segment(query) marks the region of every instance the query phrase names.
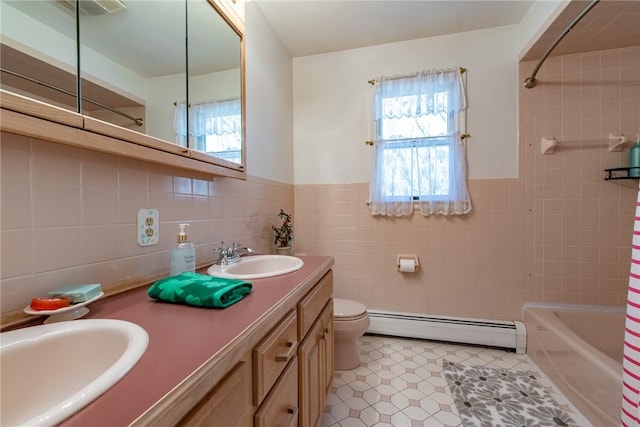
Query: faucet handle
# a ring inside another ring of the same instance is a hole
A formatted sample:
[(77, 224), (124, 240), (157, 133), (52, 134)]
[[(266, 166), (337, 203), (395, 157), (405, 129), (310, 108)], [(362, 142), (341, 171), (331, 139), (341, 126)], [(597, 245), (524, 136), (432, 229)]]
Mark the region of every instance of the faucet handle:
[(225, 252), (224, 241), (220, 241), (220, 246), (216, 248), (214, 248), (214, 252), (218, 253), (219, 252)]

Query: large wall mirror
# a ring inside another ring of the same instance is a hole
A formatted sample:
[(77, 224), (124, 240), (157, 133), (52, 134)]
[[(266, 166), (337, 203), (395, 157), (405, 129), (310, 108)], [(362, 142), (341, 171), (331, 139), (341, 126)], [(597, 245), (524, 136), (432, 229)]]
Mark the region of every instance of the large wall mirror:
[(199, 151), (207, 153), (234, 163), (242, 163), (242, 113), (241, 102), (242, 98), (241, 53), (240, 48), (241, 40), (238, 34), (230, 28), (219, 14), (210, 13), (210, 7), (206, 2), (188, 1), (187, 6), (188, 39), (187, 64), (188, 103), (189, 137), (188, 145)]
[[(190, 148), (220, 159), (225, 166), (243, 168), (243, 101), (242, 37), (207, 0), (79, 0), (79, 24), (76, 28), (76, 0), (0, 0), (2, 5), (2, 88), (48, 102), (118, 126)], [(79, 49), (81, 102), (77, 103), (77, 53)], [(76, 45), (76, 33), (81, 41)]]
[(76, 15), (59, 6), (53, 1), (36, 1), (0, 0), (0, 43), (0, 66), (2, 70), (0, 81), (2, 88), (74, 111), (78, 110), (76, 76), (77, 72), (76, 31)]

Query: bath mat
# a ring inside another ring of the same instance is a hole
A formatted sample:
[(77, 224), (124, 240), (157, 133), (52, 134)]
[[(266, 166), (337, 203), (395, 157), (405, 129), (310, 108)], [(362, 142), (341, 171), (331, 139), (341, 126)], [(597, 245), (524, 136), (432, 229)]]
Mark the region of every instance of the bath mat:
[(521, 426), (534, 427), (579, 426), (572, 417), (562, 409), (549, 393), (537, 380), (534, 374), (528, 371), (513, 371), (506, 369), (464, 365), (443, 360), (444, 374), (463, 422), (464, 426)]

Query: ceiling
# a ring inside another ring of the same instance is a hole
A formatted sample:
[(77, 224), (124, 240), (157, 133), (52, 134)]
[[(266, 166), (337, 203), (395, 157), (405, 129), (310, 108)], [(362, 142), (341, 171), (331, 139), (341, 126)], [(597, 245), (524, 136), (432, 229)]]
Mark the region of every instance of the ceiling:
[[(290, 54), (294, 57), (311, 55), (488, 28), (519, 23), (534, 2), (526, 0), (425, 0), (419, 1), (385, 0), (252, 0), (260, 8), (276, 34)], [(552, 56), (633, 46), (640, 46), (640, 0), (601, 0), (562, 41), (552, 52)], [(522, 60), (540, 59), (549, 47), (591, 0), (570, 0), (556, 18), (526, 53)]]
[[(566, 35), (553, 51), (551, 56), (555, 56), (636, 46), (640, 46), (640, 0), (602, 0), (580, 20), (578, 24)], [(541, 58), (549, 47), (590, 2), (574, 0), (565, 7), (522, 58), (522, 60), (532, 60)]]
[[(534, 2), (533, 0), (423, 0), (415, 1), (393, 0), (247, 0), (258, 6), (288, 52), (294, 57), (311, 55), (475, 30), (519, 23)], [(182, 43), (182, 37), (169, 37), (161, 42), (162, 49), (155, 48), (160, 37), (181, 32), (177, 29), (167, 30), (169, 24), (183, 21), (170, 18), (182, 15), (181, 1), (153, 0), (125, 0), (129, 10), (125, 13), (115, 13), (105, 17), (83, 17), (92, 20), (92, 25), (83, 27), (83, 36), (96, 49), (146, 76), (169, 74), (179, 61), (163, 52), (180, 49), (171, 43)], [(563, 40), (551, 54), (556, 55), (640, 45), (640, 0), (601, 0)], [(570, 0), (564, 9), (522, 59), (539, 59), (556, 38), (591, 0)], [(64, 32), (70, 27), (67, 14), (53, 1), (2, 0), (2, 4), (8, 4)], [(103, 21), (117, 29), (112, 37), (101, 36), (109, 29), (101, 27)], [(232, 54), (192, 55), (204, 58), (238, 57)], [(134, 25), (124, 21), (137, 15), (147, 16)], [(193, 19), (215, 15), (206, 13), (193, 13)], [(210, 21), (203, 21), (202, 27), (212, 28)], [(209, 43), (202, 49), (209, 50), (213, 47)], [(150, 9), (155, 11), (150, 17), (146, 12)], [(95, 27), (100, 31), (92, 33), (88, 31)], [(130, 48), (136, 45), (141, 46), (139, 51)], [(221, 44), (233, 47), (233, 42)]]
[[(304, 56), (488, 28), (519, 23), (534, 2), (533, 0), (422, 0), (418, 1), (384, 0), (247, 0), (259, 7), (281, 42), (293, 57)], [(180, 0), (124, 0), (128, 7), (127, 13), (118, 12), (106, 17), (84, 17), (95, 20), (90, 27), (85, 25), (83, 35), (96, 49), (146, 76), (162, 75), (177, 72), (174, 68), (183, 62), (165, 52), (173, 50), (172, 43), (183, 43), (182, 37), (170, 37), (159, 42), (162, 37), (173, 33), (167, 30), (168, 23), (183, 21), (175, 18), (185, 12), (174, 9), (182, 4)], [(562, 41), (551, 54), (558, 55), (640, 45), (640, 0), (601, 0)], [(548, 28), (532, 46), (522, 59), (527, 60), (540, 58), (555, 39), (591, 0), (571, 0)], [(2, 4), (8, 4), (64, 32), (71, 27), (67, 20), (71, 17), (51, 0), (30, 1), (18, 0), (2, 0)], [(204, 41), (201, 48), (209, 53), (192, 57), (213, 58), (229, 57), (237, 61), (237, 49), (230, 55), (210, 55), (212, 44)], [(108, 21), (116, 30), (113, 36), (104, 37), (105, 28), (100, 27), (100, 20)], [(148, 17), (135, 25), (125, 25), (124, 19), (136, 14)], [(191, 18), (209, 17), (216, 14), (194, 13)], [(87, 31), (93, 27), (101, 29), (95, 34)], [(209, 21), (203, 21), (207, 29), (213, 27)], [(142, 46), (141, 50), (131, 49), (136, 44)], [(150, 17), (146, 12), (150, 9), (155, 11)], [(234, 46), (233, 41), (221, 45)]]
[(294, 57), (304, 56), (409, 40), (463, 32), (519, 23), (534, 1), (524, 0), (432, 0), (412, 1), (390, 0), (252, 0), (261, 10), (287, 51)]

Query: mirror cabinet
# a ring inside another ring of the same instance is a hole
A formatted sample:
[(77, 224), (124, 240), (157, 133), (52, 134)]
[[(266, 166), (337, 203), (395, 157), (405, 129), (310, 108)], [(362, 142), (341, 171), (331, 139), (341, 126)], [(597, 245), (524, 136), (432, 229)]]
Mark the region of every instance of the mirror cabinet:
[[(80, 127), (85, 131), (191, 159), (197, 167), (201, 161), (213, 165), (215, 169), (195, 167), (200, 170), (212, 170), (216, 174), (245, 178), (244, 33), (243, 5), (236, 0), (38, 0), (34, 1), (0, 0), (2, 8), (1, 60), (2, 108), (33, 115), (33, 108), (10, 102), (13, 94), (76, 114), (82, 118)], [(126, 148), (119, 148), (117, 154), (126, 153)]]
[(0, 57), (0, 65), (2, 72), (0, 80), (2, 88), (73, 111), (78, 109), (77, 96), (76, 23), (76, 16), (51, 2), (22, 2), (14, 0), (0, 0), (0, 30), (1, 34)]
[(188, 109), (186, 108), (189, 132), (187, 144), (180, 143), (193, 148), (197, 151), (237, 164), (242, 164), (242, 123), (241, 92), (242, 83), (241, 68), (240, 36), (230, 28), (219, 14), (210, 12), (208, 3), (189, 1), (187, 5), (187, 92)]

